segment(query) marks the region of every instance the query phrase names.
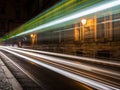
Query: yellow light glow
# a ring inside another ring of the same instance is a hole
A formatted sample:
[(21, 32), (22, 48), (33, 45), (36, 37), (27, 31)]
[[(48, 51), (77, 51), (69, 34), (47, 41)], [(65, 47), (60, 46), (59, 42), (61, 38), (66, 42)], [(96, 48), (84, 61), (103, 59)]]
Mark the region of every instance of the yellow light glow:
[(35, 35), (31, 34), (30, 36), (33, 37)]
[(81, 21), (83, 25), (85, 25), (87, 20), (86, 19), (82, 19)]

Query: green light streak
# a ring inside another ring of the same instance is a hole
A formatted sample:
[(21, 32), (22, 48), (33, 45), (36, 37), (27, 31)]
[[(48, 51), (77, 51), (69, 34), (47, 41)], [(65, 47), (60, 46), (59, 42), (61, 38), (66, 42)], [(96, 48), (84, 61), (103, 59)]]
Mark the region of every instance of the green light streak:
[[(38, 26), (54, 20), (65, 16), (73, 13), (83, 9), (90, 6), (100, 2), (104, 1), (106, 0), (63, 0), (57, 4), (44, 12), (41, 14), (40, 14), (23, 25), (16, 29), (10, 33), (6, 35), (1, 38), (0, 37), (0, 42), (8, 39), (11, 38), (11, 37), (16, 35), (20, 33), (36, 27)], [(55, 28), (67, 25), (74, 22), (74, 20), (66, 23), (64, 23), (58, 26), (55, 26), (47, 28), (44, 29), (39, 31), (39, 32), (54, 28)]]

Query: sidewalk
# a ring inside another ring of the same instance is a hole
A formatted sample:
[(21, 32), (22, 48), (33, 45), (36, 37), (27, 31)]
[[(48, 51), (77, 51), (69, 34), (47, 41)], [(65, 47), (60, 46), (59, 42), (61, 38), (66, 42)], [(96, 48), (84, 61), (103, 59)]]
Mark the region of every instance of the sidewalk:
[(0, 60), (0, 90), (22, 90), (21, 86), (18, 82), (14, 77), (12, 74), (5, 65), (1, 59)]

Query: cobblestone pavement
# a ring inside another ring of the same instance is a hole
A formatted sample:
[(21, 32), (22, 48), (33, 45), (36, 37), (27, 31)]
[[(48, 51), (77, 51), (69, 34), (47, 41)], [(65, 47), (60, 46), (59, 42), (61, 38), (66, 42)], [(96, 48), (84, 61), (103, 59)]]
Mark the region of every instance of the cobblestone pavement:
[(12, 86), (7, 78), (3, 68), (1, 67), (4, 66), (1, 61), (1, 58), (0, 60), (0, 90), (13, 90), (12, 87)]

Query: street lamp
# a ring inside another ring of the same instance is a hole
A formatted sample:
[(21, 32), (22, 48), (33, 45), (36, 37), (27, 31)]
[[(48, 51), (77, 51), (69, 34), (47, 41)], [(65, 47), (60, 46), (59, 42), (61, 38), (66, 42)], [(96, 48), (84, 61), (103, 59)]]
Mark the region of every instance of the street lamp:
[(83, 26), (86, 24), (87, 20), (86, 19), (82, 19), (81, 22)]
[(35, 42), (36, 38), (36, 34), (31, 34), (30, 36), (32, 40), (32, 47), (34, 47)]
[(32, 39), (34, 35), (34, 34), (29, 35), (31, 36)]
[(82, 19), (81, 22), (83, 26), (82, 29), (82, 34), (83, 38), (82, 36), (84, 42), (84, 33), (85, 27), (84, 27), (87, 21), (86, 19)]

